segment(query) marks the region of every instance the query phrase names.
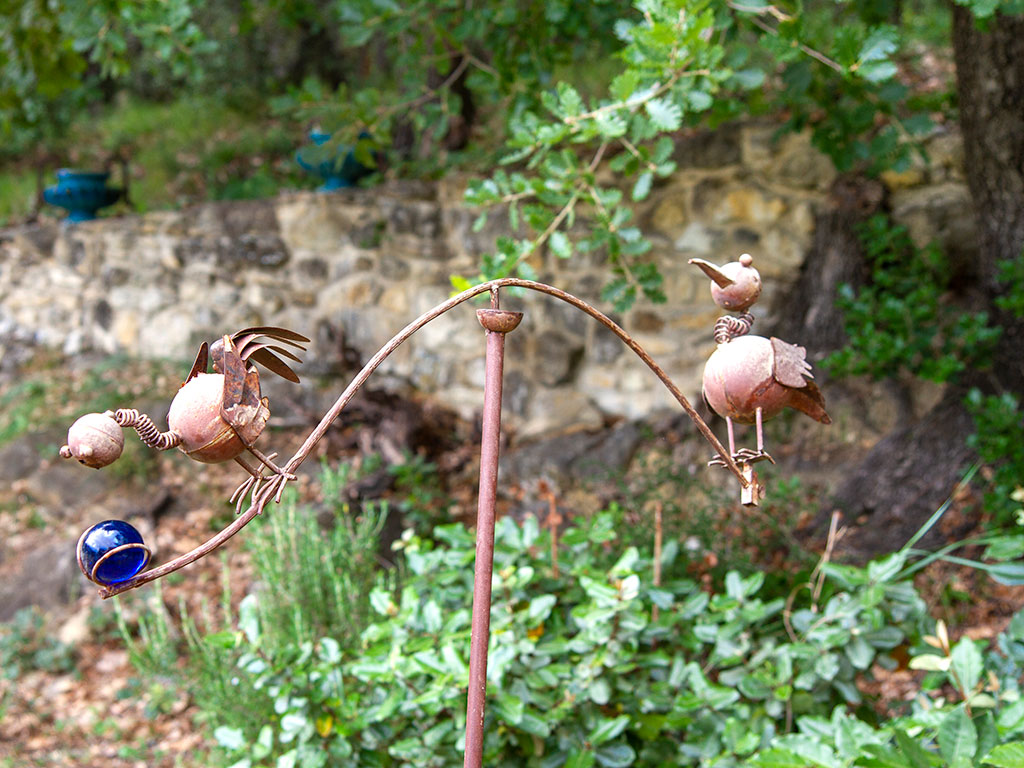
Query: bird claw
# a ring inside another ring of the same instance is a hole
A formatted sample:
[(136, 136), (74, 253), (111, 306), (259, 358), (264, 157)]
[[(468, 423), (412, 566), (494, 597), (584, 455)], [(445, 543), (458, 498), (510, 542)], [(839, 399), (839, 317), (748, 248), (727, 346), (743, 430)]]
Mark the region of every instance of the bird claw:
[[(732, 461), (739, 464), (752, 464), (761, 461), (767, 460), (774, 464), (775, 460), (766, 451), (743, 448), (736, 451), (732, 454)], [(718, 453), (708, 461), (708, 466), (726, 467), (727, 463)]]
[(230, 497), (229, 502), (235, 505), (235, 512), (236, 516), (241, 514), (244, 501), (251, 490), (254, 499), (258, 493), (260, 484), (263, 475), (259, 477), (251, 476), (238, 486)]
[(268, 483), (261, 488), (258, 494), (253, 496), (253, 503), (257, 510), (257, 514), (261, 514), (264, 508), (273, 496), (274, 503), (280, 503), (285, 486), (288, 482), (297, 479), (295, 474), (288, 472), (281, 472), (268, 479)]
[[(275, 465), (272, 461), (278, 454), (274, 452), (265, 457), (266, 460), (258, 470), (237, 487), (231, 496), (229, 502), (235, 504), (236, 515), (241, 514), (246, 496), (250, 497), (252, 505), (258, 507), (260, 513), (273, 494), (275, 501), (279, 502), (286, 482), (296, 480), (298, 476)], [(266, 468), (271, 468), (271, 475), (263, 475)], [(265, 480), (270, 482), (264, 486)]]

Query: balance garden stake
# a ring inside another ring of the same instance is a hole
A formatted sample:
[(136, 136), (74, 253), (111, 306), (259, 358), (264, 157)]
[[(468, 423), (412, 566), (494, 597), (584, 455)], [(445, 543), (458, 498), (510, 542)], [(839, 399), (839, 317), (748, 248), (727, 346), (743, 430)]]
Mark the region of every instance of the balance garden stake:
[(482, 761), (486, 684), (495, 528), (495, 507), (497, 488), (505, 335), (515, 329), (522, 319), (522, 313), (498, 309), (498, 291), (496, 287), (491, 293), (492, 308), (477, 310), (477, 316), (486, 333), (485, 389), (482, 416), (482, 430), (473, 599), (465, 753), (464, 764), (466, 768), (480, 768)]
[[(504, 336), (518, 326), (523, 314), (499, 309), (497, 296), (501, 287), (515, 287), (547, 294), (591, 316), (625, 343), (664, 385), (717, 453), (711, 463), (725, 468), (738, 480), (744, 505), (756, 506), (764, 491), (752, 469), (753, 462), (766, 457), (758, 429), (758, 452), (734, 451), (730, 422), (730, 451), (725, 448), (671, 379), (633, 338), (615, 322), (584, 301), (553, 286), (517, 278), (504, 278), (480, 284), (444, 301), (404, 327), (367, 362), (288, 462), (280, 467), (272, 461), (276, 454), (264, 454), (254, 446), (269, 416), (269, 403), (260, 394), (257, 364), (294, 382), (299, 379), (277, 355), (297, 360), (281, 343), (301, 349), (306, 337), (277, 327), (255, 327), (224, 337), (208, 349), (204, 344), (178, 396), (183, 398), (197, 380), (210, 385), (197, 400), (190, 399), (167, 432), (160, 432), (148, 417), (129, 408), (84, 416), (73, 425), (60, 455), (99, 469), (119, 458), (123, 444), (122, 427), (134, 427), (147, 445), (162, 450), (177, 447), (199, 461), (237, 460), (249, 475), (231, 498), (240, 511), (247, 497), (252, 503), (225, 528), (189, 552), (147, 571), (151, 553), (136, 529), (121, 521), (104, 521), (87, 530), (78, 541), (77, 559), (85, 576), (99, 585), (104, 599), (135, 588), (180, 569), (220, 547), (260, 513), (271, 500), (279, 501), (287, 482), (295, 479), (295, 472), (369, 377), (405, 340), (434, 319), (481, 294), (490, 292), (491, 308), (476, 311), (486, 335), (486, 365), (469, 680), (465, 757), (465, 767), (479, 768), (482, 758), (501, 409)], [(798, 351), (768, 370), (768, 383), (787, 387), (783, 404), (801, 406), (792, 399), (815, 392), (800, 347)], [(728, 347), (749, 315), (722, 319), (719, 345)], [(698, 265), (721, 286), (728, 287), (736, 275), (718, 275), (707, 262)], [(752, 403), (751, 414), (766, 417), (776, 403)], [(736, 265), (745, 269), (740, 276), (757, 276), (746, 256)], [(259, 469), (239, 457), (245, 452), (259, 461)], [(726, 309), (743, 312), (752, 301), (741, 307), (719, 303)], [(731, 374), (725, 382), (727, 397), (735, 383)], [(212, 358), (214, 374), (206, 374), (207, 358)], [(748, 359), (738, 366), (741, 374), (750, 366)], [(210, 439), (200, 446), (200, 433)], [(779, 346), (769, 350), (779, 357)], [(277, 344), (259, 341), (262, 336)], [(742, 384), (747, 376), (737, 375)]]

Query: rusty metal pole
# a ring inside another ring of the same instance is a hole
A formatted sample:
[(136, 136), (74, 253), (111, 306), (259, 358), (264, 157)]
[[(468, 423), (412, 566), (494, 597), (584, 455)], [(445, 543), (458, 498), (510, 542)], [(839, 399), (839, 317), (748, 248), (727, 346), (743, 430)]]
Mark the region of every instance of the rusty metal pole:
[(501, 411), (504, 346), (505, 334), (515, 329), (522, 318), (522, 313), (499, 310), (496, 289), (492, 293), (492, 308), (477, 310), (477, 316), (486, 333), (486, 364), (482, 425), (481, 453), (472, 616), (464, 768), (481, 768), (482, 764), (492, 579)]

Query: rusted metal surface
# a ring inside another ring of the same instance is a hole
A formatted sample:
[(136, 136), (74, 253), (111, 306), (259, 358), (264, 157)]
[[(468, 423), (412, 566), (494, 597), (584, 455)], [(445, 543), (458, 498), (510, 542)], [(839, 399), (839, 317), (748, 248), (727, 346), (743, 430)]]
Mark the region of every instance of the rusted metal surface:
[(482, 417), (482, 429), (474, 579), (466, 734), (464, 768), (480, 768), (482, 761), (488, 648), (495, 531), (495, 506), (497, 495), (505, 334), (514, 330), (522, 319), (522, 313), (505, 311), (495, 308), (477, 310), (477, 316), (486, 333), (485, 384)]
[(424, 313), (404, 327), (369, 360), (341, 394), (296, 452), (280, 471), (261, 481), (252, 480), (259, 487), (252, 490), (250, 506), (227, 527), (192, 551), (114, 587), (101, 588), (100, 595), (105, 598), (140, 586), (184, 567), (220, 547), (260, 513), (271, 500), (279, 501), (287, 483), (358, 391), (379, 366), (418, 330), (444, 313), (484, 293), (496, 291), (505, 287), (519, 287), (549, 295), (573, 306), (591, 316), (623, 341), (658, 378), (695, 424), (702, 435), (713, 447), (723, 467), (733, 474), (744, 489), (750, 482), (736, 462), (667, 374), (625, 330), (590, 304), (564, 291), (542, 283), (515, 278), (503, 278), (475, 286), (450, 298)]
[(718, 319), (714, 326), (713, 336), (716, 343), (723, 344), (735, 338), (748, 334), (754, 321), (754, 317), (751, 313), (745, 312), (738, 316), (724, 316)]
[[(804, 348), (773, 338), (749, 335), (754, 318), (747, 310), (758, 300), (761, 290), (761, 281), (750, 254), (742, 254), (738, 261), (719, 267), (700, 259), (691, 259), (690, 263), (700, 268), (711, 280), (711, 295), (716, 304), (726, 310), (740, 312), (740, 316), (724, 316), (715, 323), (714, 338), (718, 345), (706, 364), (703, 376), (703, 396), (710, 407), (727, 421), (730, 458), (739, 463), (745, 482), (741, 484), (741, 502), (748, 506), (756, 506), (764, 491), (751, 467), (754, 462), (773, 459), (764, 449), (763, 422), (775, 416), (787, 407), (792, 407), (825, 424), (832, 422), (825, 410), (824, 398), (814, 381)], [(733, 422), (756, 425), (756, 449), (736, 449)], [(720, 452), (708, 462), (712, 466), (729, 466)]]
[(712, 280), (711, 289), (712, 298), (717, 305), (730, 312), (743, 312), (754, 304), (760, 298), (762, 283), (758, 271), (752, 267), (753, 258), (748, 254), (742, 254), (737, 261), (719, 267), (702, 259), (691, 259), (687, 262), (698, 267)]

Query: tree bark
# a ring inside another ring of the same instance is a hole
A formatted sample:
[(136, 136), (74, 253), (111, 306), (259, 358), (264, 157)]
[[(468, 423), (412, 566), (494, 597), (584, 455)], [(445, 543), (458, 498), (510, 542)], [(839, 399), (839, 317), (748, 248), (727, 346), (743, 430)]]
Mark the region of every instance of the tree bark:
[(958, 5), (953, 8), (953, 40), (959, 100), (960, 121), (964, 144), (965, 170), (978, 222), (982, 277), (989, 292), (997, 292), (996, 265), (1002, 259), (1019, 258), (1024, 244), (1024, 93), (1024, 17), (996, 15), (982, 30), (967, 9)]
[(1019, 393), (1024, 392), (1024, 322), (997, 308), (992, 302), (1004, 289), (997, 280), (999, 264), (1004, 260), (1021, 259), (1024, 248), (1024, 16), (1006, 16), (998, 14), (982, 29), (965, 7), (953, 6), (953, 38), (966, 173), (978, 225), (981, 287), (988, 296), (990, 313), (1004, 331), (993, 366), (994, 382), (979, 382), (983, 388), (991, 388)]

